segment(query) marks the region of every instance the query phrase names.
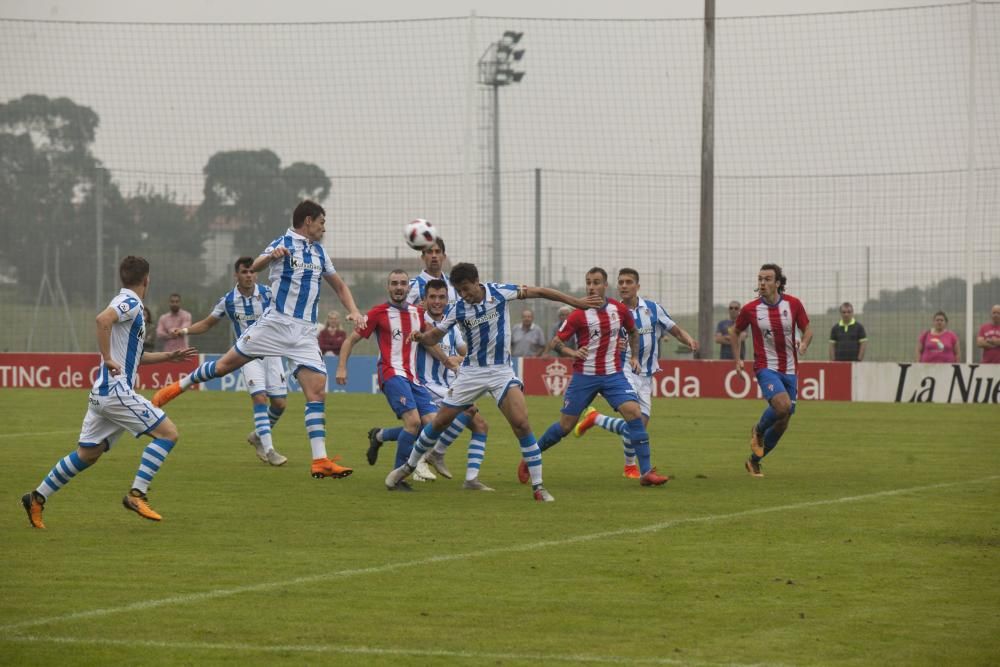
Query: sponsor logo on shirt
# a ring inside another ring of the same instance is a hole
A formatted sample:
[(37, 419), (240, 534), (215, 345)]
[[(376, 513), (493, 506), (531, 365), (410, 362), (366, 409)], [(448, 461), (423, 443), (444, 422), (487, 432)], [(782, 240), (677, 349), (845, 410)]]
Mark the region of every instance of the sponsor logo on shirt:
[(464, 320), (465, 327), (472, 327), (496, 320), (499, 318), (499, 311), (494, 310), (484, 315), (476, 318), (472, 318)]

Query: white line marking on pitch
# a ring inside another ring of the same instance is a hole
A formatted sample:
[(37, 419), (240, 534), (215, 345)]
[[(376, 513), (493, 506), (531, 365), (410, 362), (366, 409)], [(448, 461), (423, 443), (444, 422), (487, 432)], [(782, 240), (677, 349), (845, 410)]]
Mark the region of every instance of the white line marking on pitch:
[(0, 632), (6, 633), (15, 630), (58, 622), (99, 617), (119, 613), (133, 612), (177, 604), (184, 604), (233, 596), (244, 593), (259, 592), (328, 580), (370, 574), (380, 574), (434, 564), (563, 546), (612, 537), (650, 533), (681, 525), (703, 523), (805, 508), (839, 504), (992, 481), (1000, 479), (1000, 474), (978, 479), (890, 490), (853, 496), (752, 509), (733, 513), (674, 519), (650, 525), (581, 535), (566, 538), (492, 548), (483, 550), (433, 556), (416, 560), (391, 563), (373, 567), (342, 570), (281, 581), (248, 585), (136, 602), (118, 607), (95, 609), (29, 620), (0, 627)]
[(179, 642), (155, 640), (122, 640), (97, 638), (49, 637), (27, 635), (10, 637), (9, 641), (54, 644), (111, 646), (127, 648), (224, 651), (229, 652), (244, 651), (270, 653), (304, 653), (436, 658), (468, 659), (477, 661), (492, 660), (543, 663), (547, 661), (600, 664), (698, 665), (702, 667), (718, 666), (723, 667), (781, 667), (781, 663), (758, 663), (748, 664), (728, 662), (724, 663), (692, 661), (688, 659), (616, 656), (603, 656), (588, 654), (543, 654), (459, 651), (439, 649), (420, 649), (384, 648), (359, 646), (311, 645), (259, 645), (240, 643)]

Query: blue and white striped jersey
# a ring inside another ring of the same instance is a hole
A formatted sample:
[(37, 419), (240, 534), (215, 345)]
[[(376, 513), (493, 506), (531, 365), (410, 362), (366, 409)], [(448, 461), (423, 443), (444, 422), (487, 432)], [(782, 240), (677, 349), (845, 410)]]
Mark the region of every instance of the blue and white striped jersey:
[[(422, 305), (426, 291), (426, 283), (435, 278), (425, 270), (409, 281), (410, 290), (407, 296), (407, 301), (415, 305)], [(442, 274), (441, 279), (447, 284), (449, 305), (455, 302), (459, 299), (454, 288), (451, 284), (447, 274)]]
[[(651, 300), (640, 297), (636, 308), (630, 309), (634, 319), (638, 335), (638, 356), (642, 371), (639, 375), (652, 377), (659, 368), (659, 346), (660, 338), (667, 334), (676, 324), (669, 316), (663, 307)], [(631, 355), (631, 347), (626, 345), (623, 355), (624, 364), (627, 368)], [(622, 330), (621, 335), (627, 339), (628, 333)]]
[(458, 325), (469, 349), (462, 366), (484, 367), (498, 365), (507, 365), (511, 364), (510, 345), (511, 333), (507, 307), (508, 301), (518, 298), (520, 291), (518, 286), (509, 284), (487, 283), (482, 285), (485, 290), (485, 296), (482, 302), (473, 305), (462, 298), (447, 308), (441, 321), (434, 323), (435, 327), (446, 332), (452, 327)]
[[(429, 354), (426, 348), (421, 345), (417, 345), (416, 354), (416, 376), (421, 384), (434, 384), (449, 387), (451, 380), (456, 377), (456, 373), (448, 369), (439, 361)], [(455, 356), (459, 354), (459, 348), (465, 344), (460, 331), (455, 327), (451, 327), (437, 346), (448, 356)], [(424, 312), (425, 324), (433, 327), (436, 323), (430, 315)]]
[(143, 341), (145, 334), (145, 325), (142, 301), (134, 291), (123, 287), (118, 295), (111, 300), (108, 307), (114, 309), (118, 319), (112, 326), (110, 337), (110, 352), (112, 360), (119, 364), (123, 372), (116, 376), (110, 376), (103, 358), (93, 387), (92, 392), (102, 396), (107, 396), (115, 384), (123, 382), (130, 388), (134, 387), (139, 365), (143, 352)]
[(237, 339), (251, 326), (257, 321), (272, 302), (272, 293), (270, 288), (263, 285), (255, 284), (253, 294), (249, 297), (245, 297), (236, 286), (218, 301), (211, 313), (212, 317), (219, 319), (228, 318), (232, 324), (234, 336)]
[(317, 313), (322, 277), (335, 273), (335, 269), (321, 244), (311, 241), (289, 228), (284, 235), (271, 243), (261, 254), (270, 255), (277, 247), (282, 246), (289, 250), (290, 254), (279, 261), (271, 263), (269, 277), (274, 298), (272, 308), (285, 315), (313, 323), (317, 322)]

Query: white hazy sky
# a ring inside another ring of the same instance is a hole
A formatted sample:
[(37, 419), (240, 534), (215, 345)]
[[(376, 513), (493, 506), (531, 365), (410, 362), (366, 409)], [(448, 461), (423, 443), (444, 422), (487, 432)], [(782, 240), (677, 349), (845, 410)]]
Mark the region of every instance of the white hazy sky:
[[(477, 15), (536, 18), (688, 18), (702, 16), (704, 3), (700, 0), (572, 0), (507, 0), (503, 2), (475, 0), (371, 0), (364, 2), (313, 0), (177, 0), (90, 0), (86, 1), (0, 0), (0, 17), (7, 18), (93, 21), (208, 22), (293, 22), (423, 18), (465, 16), (474, 11)], [(967, 0), (717, 0), (717, 16), (746, 16), (874, 9), (937, 4), (965, 4)]]

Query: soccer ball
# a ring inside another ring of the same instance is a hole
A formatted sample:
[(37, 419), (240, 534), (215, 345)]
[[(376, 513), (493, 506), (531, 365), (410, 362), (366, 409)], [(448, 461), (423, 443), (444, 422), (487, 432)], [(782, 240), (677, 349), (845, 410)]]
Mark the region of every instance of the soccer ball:
[(406, 224), (404, 232), (404, 238), (407, 244), (412, 248), (418, 250), (422, 250), (436, 241), (438, 237), (437, 232), (432, 223), (424, 219), (415, 219)]

